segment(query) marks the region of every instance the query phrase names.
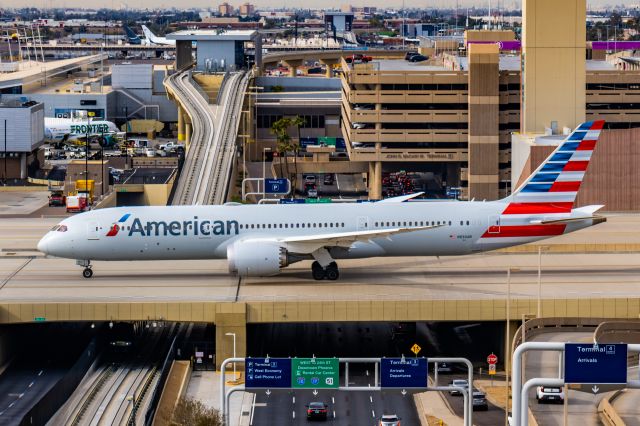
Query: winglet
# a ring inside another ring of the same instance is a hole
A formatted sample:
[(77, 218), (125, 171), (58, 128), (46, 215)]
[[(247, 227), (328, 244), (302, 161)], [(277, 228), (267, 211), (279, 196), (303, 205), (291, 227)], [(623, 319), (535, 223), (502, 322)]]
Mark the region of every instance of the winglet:
[(399, 203), (404, 202), (422, 195), (425, 193), (423, 192), (416, 192), (418, 193), (414, 193), (395, 197), (384, 199), (377, 202), (379, 203)]

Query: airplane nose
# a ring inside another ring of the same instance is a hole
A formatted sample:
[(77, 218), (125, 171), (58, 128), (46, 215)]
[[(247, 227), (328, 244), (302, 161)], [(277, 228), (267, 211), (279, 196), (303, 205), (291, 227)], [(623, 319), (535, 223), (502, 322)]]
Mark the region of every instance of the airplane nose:
[(37, 247), (38, 251), (39, 251), (46, 254), (48, 253), (48, 246), (47, 237), (43, 237), (39, 242), (37, 245)]

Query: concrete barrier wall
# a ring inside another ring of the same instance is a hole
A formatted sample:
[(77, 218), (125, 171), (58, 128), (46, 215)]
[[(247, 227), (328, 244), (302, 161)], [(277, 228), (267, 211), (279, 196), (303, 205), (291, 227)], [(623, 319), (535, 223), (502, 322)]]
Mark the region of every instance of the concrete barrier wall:
[[(111, 320), (128, 321), (155, 319), (171, 321), (207, 322), (215, 323), (216, 314), (228, 312), (246, 312), (246, 323), (281, 323), (355, 321), (505, 321), (506, 303), (504, 299), (486, 300), (434, 300), (334, 301), (328, 300), (312, 302), (304, 301), (200, 302), (147, 302), (111, 303), (107, 302), (67, 303), (0, 303), (0, 323), (15, 323), (34, 322), (35, 317), (43, 317), (50, 321), (107, 321)], [(583, 328), (595, 318), (634, 319), (640, 315), (640, 298), (585, 298), (580, 299), (548, 299), (542, 301), (543, 315), (550, 318), (562, 318), (564, 322), (553, 327), (571, 327), (572, 318), (579, 318)], [(536, 299), (513, 299), (511, 307), (510, 317), (512, 321), (519, 321), (523, 315), (536, 311)]]
[(598, 412), (600, 419), (605, 426), (626, 426), (626, 424), (622, 418), (618, 415), (617, 411), (613, 407), (612, 403), (623, 391), (620, 390), (615, 392), (611, 397), (602, 399), (598, 407)]

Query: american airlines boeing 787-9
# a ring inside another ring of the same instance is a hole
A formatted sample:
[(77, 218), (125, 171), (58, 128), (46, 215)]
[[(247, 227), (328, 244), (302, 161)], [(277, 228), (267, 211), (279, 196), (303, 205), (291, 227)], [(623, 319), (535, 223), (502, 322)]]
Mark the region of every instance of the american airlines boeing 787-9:
[(572, 208), (604, 122), (596, 121), (581, 124), (512, 195), (497, 201), (409, 201), (420, 193), (368, 203), (297, 205), (255, 205), (227, 204), (223, 205), (123, 207), (89, 211), (63, 220), (41, 239), (37, 248), (48, 255), (74, 259), (84, 268), (83, 277), (92, 277), (91, 260), (227, 259), (230, 272), (243, 276), (269, 276), (278, 274), (287, 265), (304, 260), (312, 260), (312, 274), (315, 279), (337, 280), (340, 274), (335, 260), (388, 256), (436, 256), (463, 255), (523, 244), (571, 232), (603, 222), (605, 218), (593, 215), (602, 205)]

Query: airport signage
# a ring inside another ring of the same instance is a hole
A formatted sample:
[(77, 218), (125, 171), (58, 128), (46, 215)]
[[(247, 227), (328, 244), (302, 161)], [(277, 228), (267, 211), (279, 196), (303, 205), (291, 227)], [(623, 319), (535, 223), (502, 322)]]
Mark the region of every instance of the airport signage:
[(265, 193), (270, 194), (285, 194), (289, 193), (289, 180), (285, 178), (280, 178), (276, 179), (272, 178), (266, 178), (265, 181)]
[(428, 363), (426, 358), (381, 358), (381, 388), (427, 388), (427, 376), (428, 372), (427, 367)]
[(291, 373), (291, 387), (295, 389), (304, 389), (333, 388), (335, 389), (339, 387), (339, 362), (338, 358), (295, 358), (291, 360), (292, 364)]
[(291, 358), (245, 358), (245, 388), (287, 388), (291, 387)]
[(565, 383), (570, 384), (627, 384), (627, 344), (579, 344), (567, 343), (565, 346), (565, 363), (564, 367), (565, 375)]
[(279, 204), (305, 204), (306, 200), (303, 198), (285, 198), (279, 200)]

